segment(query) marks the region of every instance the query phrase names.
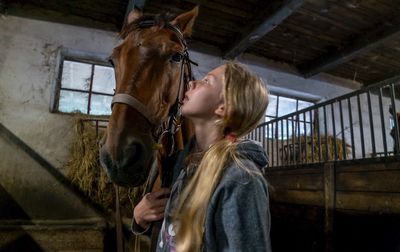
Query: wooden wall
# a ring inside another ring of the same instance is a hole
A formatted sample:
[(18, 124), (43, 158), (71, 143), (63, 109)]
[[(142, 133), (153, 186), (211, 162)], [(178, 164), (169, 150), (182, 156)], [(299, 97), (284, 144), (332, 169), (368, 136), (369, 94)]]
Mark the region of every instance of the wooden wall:
[(291, 251), (295, 249), (299, 251), (399, 251), (400, 247), (400, 206), (400, 162), (395, 158), (384, 161), (375, 159), (353, 162), (328, 163), (324, 164), (293, 167), (269, 168), (267, 178), (271, 186), (270, 194), (271, 198), (272, 228), (271, 234), (274, 251)]

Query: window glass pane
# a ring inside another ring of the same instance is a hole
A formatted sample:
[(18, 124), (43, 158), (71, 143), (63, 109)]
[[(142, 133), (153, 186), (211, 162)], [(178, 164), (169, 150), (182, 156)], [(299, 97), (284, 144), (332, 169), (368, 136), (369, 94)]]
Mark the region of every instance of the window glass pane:
[(277, 131), (278, 131), (276, 135), (280, 141), (281, 140), (287, 135), (286, 134), (286, 124), (281, 120), (277, 122)]
[(294, 99), (284, 97), (280, 96), (279, 99), (278, 116), (279, 117), (296, 111), (296, 100)]
[(114, 69), (110, 67), (108, 67), (96, 65), (94, 71), (93, 81), (93, 85), (92, 90), (96, 92), (106, 93), (108, 94), (112, 94), (114, 93), (113, 89), (115, 88), (115, 84)]
[[(306, 111), (305, 114), (306, 123), (307, 122), (311, 122), (310, 111)], [(299, 116), (300, 120), (303, 121), (304, 121), (304, 113), (301, 113)], [(314, 109), (312, 112), (312, 113), (314, 117)]]
[(69, 113), (74, 112), (87, 113), (88, 95), (88, 93), (84, 93), (72, 91), (62, 90), (60, 91), (59, 110), (60, 112), (64, 112)]
[(267, 116), (266, 116), (265, 118), (265, 122), (268, 122), (276, 118), (271, 117)]
[[(308, 137), (311, 133), (311, 123), (307, 123), (299, 122), (301, 123), (296, 123), (296, 132), (297, 136), (299, 131), (300, 131), (300, 135), (308, 135)], [(306, 126), (306, 130), (305, 128)]]
[[(308, 110), (305, 114), (306, 122), (310, 122), (311, 121), (310, 117), (310, 113)], [(303, 123), (304, 119), (304, 113), (301, 113), (299, 116), (300, 121), (302, 121)]]
[(282, 129), (280, 134), (281, 134), (280, 136), (281, 140), (287, 139), (287, 129), (286, 120), (284, 121), (282, 121), (282, 126), (281, 124)]
[[(286, 139), (292, 135), (293, 134), (292, 130), (293, 132), (292, 125), (292, 120), (288, 119), (284, 119), (283, 121), (282, 119), (283, 134), (282, 133), (282, 131), (280, 131), (280, 135), (282, 135), (282, 140), (283, 139)], [(278, 125), (281, 126), (281, 124)], [(281, 130), (280, 128), (279, 130)]]
[(311, 123), (306, 123), (306, 127), (307, 129), (306, 134), (309, 136), (311, 136), (311, 127), (312, 127)]
[[(289, 138), (295, 133), (293, 127), (295, 124), (293, 121), (294, 120), (289, 119), (288, 122), (287, 129), (288, 127), (288, 135), (286, 137), (288, 138), (289, 136)], [(287, 135), (287, 132), (286, 133)]]
[[(285, 119), (282, 124), (280, 123), (272, 125), (269, 124), (269, 130), (268, 133), (266, 128), (265, 132), (267, 137), (277, 137), (284, 140), (290, 138), (294, 135), (298, 135), (300, 129), (300, 134), (310, 134), (311, 130), (310, 124), (311, 120), (310, 116), (310, 112), (308, 111), (305, 116), (305, 121), (304, 118), (304, 114), (297, 115), (293, 118), (288, 119), (288, 126)], [(280, 117), (297, 111), (296, 109), (300, 110), (308, 107), (314, 105), (314, 103), (306, 101), (289, 98), (280, 96), (270, 95), (270, 103), (267, 109), (265, 118), (265, 122), (269, 122), (277, 117)], [(306, 132), (304, 132), (304, 120), (307, 124)], [(275, 113), (278, 106), (278, 114)], [(282, 133), (281, 128), (284, 128)]]
[(274, 117), (278, 116), (276, 114), (277, 98), (275, 95), (269, 95), (269, 104), (266, 111), (266, 115)]
[(91, 105), (90, 114), (95, 115), (110, 115), (111, 113), (111, 106), (112, 96), (100, 95), (98, 95), (92, 94), (91, 99)]
[(314, 105), (314, 103), (306, 101), (298, 100), (298, 110), (300, 110), (308, 107)]
[(301, 122), (296, 125), (297, 127), (296, 131), (297, 133), (300, 132), (300, 135), (305, 135), (304, 127), (304, 123)]
[[(310, 106), (311, 106), (315, 104), (310, 102), (299, 100), (298, 103), (298, 110), (301, 110)], [(306, 112), (306, 121), (309, 122), (310, 122), (310, 113), (308, 112)], [(304, 115), (303, 113), (299, 115), (300, 120), (303, 121), (304, 121)]]
[(68, 88), (82, 90), (88, 90), (90, 86), (91, 72), (91, 65), (89, 64), (82, 63), (65, 60), (63, 63), (63, 70), (62, 74), (61, 87), (64, 88)]

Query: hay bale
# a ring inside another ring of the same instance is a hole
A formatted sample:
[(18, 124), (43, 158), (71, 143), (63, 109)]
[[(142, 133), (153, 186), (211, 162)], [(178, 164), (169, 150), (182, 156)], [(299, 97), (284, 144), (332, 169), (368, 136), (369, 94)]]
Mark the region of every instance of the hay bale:
[[(313, 159), (315, 163), (319, 161), (319, 153), (321, 150), (321, 155), (322, 161), (327, 162), (325, 161), (342, 160), (347, 158), (351, 151), (350, 146), (346, 143), (344, 143), (347, 148), (343, 149), (343, 140), (339, 138), (335, 138), (329, 134), (325, 139), (324, 135), (320, 136), (319, 140), (321, 144), (319, 149), (318, 142), (318, 136), (311, 137), (302, 135), (299, 140), (300, 143), (307, 144), (307, 151), (306, 155), (301, 155), (301, 162), (311, 163)], [(335, 141), (336, 143), (336, 159), (335, 156)], [(312, 152), (312, 146), (311, 141), (314, 147)], [(327, 142), (324, 140), (327, 139)]]
[[(67, 178), (75, 185), (94, 203), (100, 206), (109, 213), (115, 210), (115, 190), (113, 184), (109, 181), (108, 176), (105, 171), (101, 166), (99, 160), (99, 147), (98, 142), (105, 133), (105, 128), (99, 128), (97, 136), (95, 121), (89, 121), (87, 116), (80, 115), (75, 118), (75, 132), (70, 151), (71, 157), (66, 165), (67, 173)], [(119, 191), (121, 211), (122, 216), (132, 217), (132, 212), (133, 206), (140, 197), (143, 189), (141, 187), (129, 188), (120, 187)]]

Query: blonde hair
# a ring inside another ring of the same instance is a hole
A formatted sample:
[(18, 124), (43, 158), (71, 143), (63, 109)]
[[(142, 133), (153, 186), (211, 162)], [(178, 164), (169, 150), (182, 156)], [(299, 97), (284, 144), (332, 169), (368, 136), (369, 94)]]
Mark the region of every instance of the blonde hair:
[[(180, 252), (193, 251), (199, 251), (202, 247), (204, 227), (205, 220), (208, 204), (213, 193), (221, 178), (224, 168), (230, 161), (234, 161), (240, 165), (239, 157), (236, 151), (237, 142), (233, 142), (228, 139), (224, 138), (211, 146), (206, 152), (196, 171), (181, 194), (175, 212), (175, 221), (177, 221), (176, 249)], [(255, 128), (264, 114), (268, 104), (268, 93), (263, 80), (251, 72), (245, 67), (237, 62), (226, 62), (224, 90), (223, 93), (226, 112), (222, 121), (223, 122), (218, 124), (224, 136), (232, 134), (239, 138), (245, 135)]]

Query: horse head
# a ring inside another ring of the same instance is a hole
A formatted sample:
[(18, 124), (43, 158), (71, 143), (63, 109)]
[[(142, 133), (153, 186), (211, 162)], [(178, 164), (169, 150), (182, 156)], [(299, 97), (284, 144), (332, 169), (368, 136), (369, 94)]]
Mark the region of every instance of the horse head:
[[(148, 176), (160, 133), (166, 131), (165, 127), (174, 127), (178, 116), (181, 97), (183, 93), (183, 85), (188, 81), (190, 70), (190, 62), (184, 37), (190, 36), (193, 24), (198, 12), (197, 7), (192, 10), (178, 16), (174, 19), (159, 15), (154, 17), (145, 16), (137, 10), (130, 11), (127, 21), (121, 33), (122, 42), (114, 49), (110, 58), (115, 70), (116, 84), (115, 94), (112, 103), (112, 110), (106, 134), (101, 143), (100, 156), (101, 163), (114, 183), (125, 186), (137, 186), (143, 184)], [(169, 132), (175, 130), (168, 128)]]

